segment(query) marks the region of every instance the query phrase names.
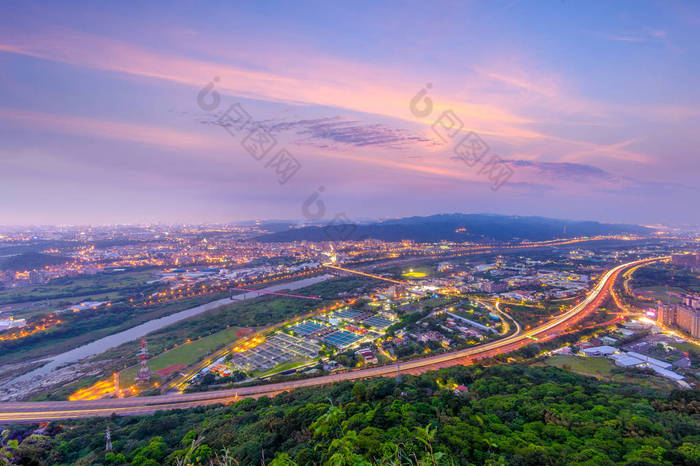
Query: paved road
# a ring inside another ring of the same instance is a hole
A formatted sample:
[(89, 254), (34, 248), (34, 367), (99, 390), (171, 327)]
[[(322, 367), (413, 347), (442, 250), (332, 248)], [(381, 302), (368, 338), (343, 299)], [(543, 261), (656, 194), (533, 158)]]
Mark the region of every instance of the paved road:
[(152, 320), (117, 333), (102, 338), (57, 355), (50, 356), (40, 361), (50, 361), (41, 367), (25, 373), (1, 385), (6, 389), (14, 387), (22, 388), (22, 384), (33, 383), (38, 379), (51, 375), (54, 370), (104, 352), (127, 342), (134, 341), (155, 331), (178, 322), (201, 314), (231, 303), (259, 297), (268, 292), (276, 292), (282, 290), (293, 290), (309, 286), (330, 279), (331, 275), (326, 274), (289, 282), (285, 282), (269, 286), (260, 290), (250, 291), (229, 297), (219, 299)]
[[(0, 423), (19, 422), (33, 422), (73, 418), (101, 416), (146, 414), (161, 410), (186, 408), (234, 401), (243, 397), (269, 396), (280, 392), (303, 387), (317, 386), (344, 380), (351, 380), (382, 376), (391, 376), (397, 373), (397, 364), (389, 365), (294, 381), (209, 392), (88, 401), (30, 402), (0, 403)], [(609, 291), (616, 278), (622, 270), (643, 263), (665, 259), (661, 257), (630, 262), (616, 267), (606, 272), (585, 299), (568, 311), (537, 327), (525, 332), (518, 332), (506, 338), (466, 349), (400, 363), (401, 372), (417, 373), (442, 367), (465, 363), (515, 350), (532, 342), (533, 337), (542, 340), (554, 337), (577, 323), (587, 314), (598, 307)]]

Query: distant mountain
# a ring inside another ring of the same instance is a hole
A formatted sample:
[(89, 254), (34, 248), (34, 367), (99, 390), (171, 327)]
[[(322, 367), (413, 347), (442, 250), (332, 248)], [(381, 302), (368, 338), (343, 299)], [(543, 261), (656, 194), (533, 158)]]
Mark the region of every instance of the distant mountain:
[(260, 236), (256, 239), (265, 242), (313, 241), (378, 239), (389, 241), (412, 240), (420, 242), (489, 240), (506, 241), (517, 239), (539, 241), (559, 238), (628, 233), (646, 234), (652, 230), (638, 225), (618, 224), (608, 224), (591, 221), (575, 221), (536, 217), (507, 216), (488, 214), (440, 214), (431, 216), (402, 218), (367, 224), (359, 224), (299, 227)]

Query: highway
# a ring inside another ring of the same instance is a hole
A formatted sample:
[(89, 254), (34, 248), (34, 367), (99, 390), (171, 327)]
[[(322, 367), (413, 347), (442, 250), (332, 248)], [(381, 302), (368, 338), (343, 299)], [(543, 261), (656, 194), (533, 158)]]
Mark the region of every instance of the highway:
[[(318, 386), (335, 382), (381, 376), (394, 376), (398, 371), (397, 363), (383, 366), (355, 370), (301, 380), (209, 392), (178, 394), (168, 394), (159, 396), (87, 401), (20, 402), (0, 403), (0, 423), (33, 422), (100, 416), (148, 414), (159, 410), (178, 409), (222, 403), (228, 403), (246, 397), (271, 396), (281, 392), (304, 387)], [(524, 332), (517, 326), (514, 334), (499, 340), (465, 349), (417, 359), (400, 363), (401, 373), (417, 373), (458, 364), (466, 364), (481, 359), (512, 351), (530, 344), (534, 339), (545, 340), (559, 335), (577, 323), (590, 312), (598, 307), (609, 291), (620, 272), (630, 267), (649, 262), (667, 259), (661, 257), (635, 261), (616, 266), (605, 273), (594, 287), (582, 301), (564, 313), (539, 326)]]

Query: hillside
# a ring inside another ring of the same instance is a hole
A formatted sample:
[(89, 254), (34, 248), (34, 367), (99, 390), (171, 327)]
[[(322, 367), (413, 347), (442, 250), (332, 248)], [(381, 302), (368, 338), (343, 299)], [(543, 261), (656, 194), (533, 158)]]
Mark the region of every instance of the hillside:
[(376, 239), (388, 241), (412, 240), (420, 242), (493, 240), (500, 241), (510, 241), (516, 239), (539, 241), (559, 238), (631, 233), (641, 234), (648, 233), (649, 229), (638, 225), (616, 224), (608, 224), (590, 221), (575, 221), (536, 217), (507, 216), (484, 214), (441, 214), (425, 217), (412, 217), (367, 224), (357, 224), (344, 229), (335, 225), (331, 228), (320, 226), (309, 226), (282, 231), (277, 231), (256, 238), (263, 242), (312, 241), (321, 241), (345, 239), (351, 240)]
[[(698, 464), (700, 457), (700, 398), (697, 391), (661, 393), (638, 386), (598, 381), (554, 368), (511, 365), (487, 367), (456, 367), (418, 376), (405, 376), (403, 381), (381, 378), (284, 393), (274, 398), (247, 399), (228, 406), (214, 406), (135, 417), (119, 417), (55, 422), (45, 428), (45, 435), (29, 435), (36, 426), (15, 426), (10, 436), (22, 442), (13, 452), (18, 464), (130, 464), (134, 465), (215, 464), (257, 464), (282, 465), (330, 464), (342, 465), (399, 464), (433, 465), (464, 464), (589, 464)], [(110, 426), (114, 451), (105, 455), (105, 427)], [(468, 387), (468, 392), (453, 390), (458, 383)]]

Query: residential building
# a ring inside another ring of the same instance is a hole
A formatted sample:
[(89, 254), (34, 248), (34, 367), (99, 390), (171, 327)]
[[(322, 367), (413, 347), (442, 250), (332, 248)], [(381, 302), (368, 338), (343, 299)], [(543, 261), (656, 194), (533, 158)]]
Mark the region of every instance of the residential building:
[[(666, 326), (677, 328), (689, 334), (694, 338), (700, 338), (700, 309), (696, 309), (690, 306), (684, 305), (659, 305), (657, 312), (657, 320)], [(691, 298), (691, 303), (696, 303), (695, 299)]]

